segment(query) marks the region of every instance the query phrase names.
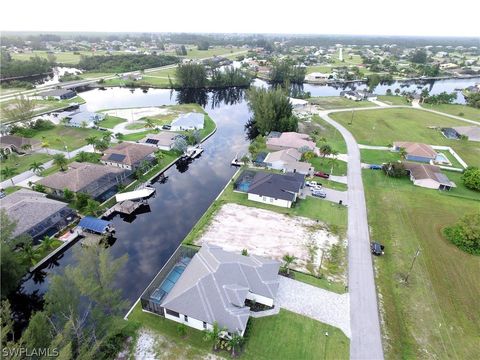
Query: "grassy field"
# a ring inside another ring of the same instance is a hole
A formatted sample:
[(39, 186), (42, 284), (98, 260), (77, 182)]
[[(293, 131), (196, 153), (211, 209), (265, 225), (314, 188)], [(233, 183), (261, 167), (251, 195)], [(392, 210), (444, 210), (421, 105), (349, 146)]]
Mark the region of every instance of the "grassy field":
[(300, 281), (311, 285), (317, 287), (331, 291), (340, 294), (344, 294), (346, 289), (344, 284), (332, 282), (328, 281), (325, 277), (319, 278), (308, 274), (293, 270), (289, 270), (293, 273), (293, 278), (298, 281)]
[[(104, 55), (107, 53), (104, 51), (99, 51), (95, 52), (89, 51), (79, 51), (77, 55), (72, 52), (60, 52), (52, 54), (56, 57), (56, 62), (60, 63), (73, 65), (78, 63), (82, 55), (86, 56), (99, 55)], [(43, 58), (47, 58), (48, 55), (46, 51), (34, 51), (30, 53), (11, 53), (12, 59), (23, 60), (27, 60), (31, 58), (37, 56)]]
[(336, 109), (345, 108), (366, 107), (376, 107), (377, 105), (369, 101), (356, 101), (348, 99), (343, 97), (337, 96), (327, 96), (323, 97), (315, 97), (308, 99), (310, 103), (317, 105), (322, 109)]
[(127, 121), (126, 119), (109, 115), (107, 115), (104, 120), (100, 121), (97, 125), (100, 127), (109, 128), (107, 129), (112, 129), (117, 125), (119, 124)]
[(122, 136), (121, 140), (128, 141), (137, 141), (142, 139), (148, 134), (158, 133), (159, 131), (154, 129), (150, 129), (148, 130), (125, 135)]
[(410, 106), (411, 104), (404, 96), (388, 95), (380, 95), (379, 97), (378, 95), (378, 100), (390, 105), (405, 105)]
[[(244, 349), (239, 358), (248, 360), (249, 359), (320, 359), (348, 359), (349, 351), (349, 339), (338, 329), (311, 319), (282, 309), (278, 315), (256, 319), (251, 318)], [(196, 359), (200, 356), (205, 357), (211, 352), (211, 344), (204, 341), (204, 335), (201, 331), (187, 327), (187, 334), (185, 339), (178, 334), (177, 323), (153, 314), (142, 312), (139, 303), (129, 316), (129, 321), (136, 322), (162, 336), (168, 339), (171, 358)], [(224, 351), (217, 354), (226, 358), (230, 357), (229, 353)], [(301, 336), (292, 336), (292, 334), (301, 334)], [(324, 335), (328, 332), (328, 340)]]
[(329, 64), (325, 64), (327, 65), (320, 65), (308, 66), (307, 69), (307, 74), (314, 73), (314, 72), (327, 73), (331, 73), (332, 71), (332, 66)]
[[(16, 172), (14, 176), (19, 174), (27, 170), (29, 170), (30, 166), (33, 162), (44, 163), (51, 159), (51, 155), (39, 153), (33, 153), (35, 154), (20, 155), (22, 156), (16, 155), (11, 155), (6, 159), (2, 159), (1, 164), (2, 169), (6, 167), (15, 169)], [(0, 173), (0, 181), (5, 180), (4, 176)]]
[(146, 72), (143, 76), (154, 77), (167, 78), (167, 80), (169, 75), (172, 79), (172, 81), (175, 77), (176, 72), (176, 68), (174, 67), (172, 68), (170, 68), (158, 70), (151, 72)]
[(401, 108), (387, 109), (356, 111), (354, 114), (353, 124), (349, 124), (352, 118), (351, 113), (337, 113), (331, 114), (331, 117), (345, 126), (355, 137), (360, 144), (389, 146), (395, 141), (408, 141), (421, 142), (433, 145), (446, 145), (452, 147), (462, 158), (468, 164), (474, 166), (480, 166), (480, 144), (476, 142), (452, 140), (446, 139), (438, 129), (431, 129), (430, 126), (440, 127), (457, 126), (465, 126), (464, 122), (439, 115), (416, 109)]
[[(456, 104), (442, 104), (436, 105), (426, 104), (422, 104), (422, 107), (438, 111), (457, 116), (464, 117), (464, 118), (476, 121), (480, 121), (480, 109), (472, 108), (474, 107), (464, 105)], [(467, 123), (463, 125), (468, 125)]]
[[(449, 196), (445, 193), (413, 186), (408, 179), (394, 179), (386, 177), (382, 173), (364, 170), (363, 175), (367, 198), (368, 216), (372, 239), (383, 243), (386, 247), (386, 255), (375, 259), (376, 281), (379, 290), (386, 358), (397, 359), (428, 358), (433, 359), (474, 359), (480, 356), (478, 344), (480, 329), (480, 282), (478, 278), (480, 271), (480, 258), (464, 253), (442, 237), (442, 227), (452, 224), (466, 213), (479, 209), (479, 202)], [(405, 277), (417, 249), (421, 249), (407, 285), (402, 281)]]
[(101, 137), (105, 135), (106, 131), (93, 130), (95, 129), (69, 127), (61, 125), (57, 125), (52, 129), (38, 132), (32, 137), (38, 140), (47, 142), (50, 145), (47, 147), (59, 150), (65, 150), (65, 146), (68, 146), (68, 151), (71, 151), (88, 144), (85, 139), (92, 136)]
[(222, 46), (209, 48), (208, 50), (198, 50), (196, 46), (194, 47), (187, 47), (187, 53), (186, 58), (195, 59), (208, 58), (208, 57), (224, 55), (223, 56), (229, 55), (231, 53), (239, 52), (241, 51), (246, 53), (247, 51), (246, 49), (234, 47), (233, 48), (221, 47)]
[(145, 128), (145, 123), (143, 122), (138, 122), (134, 123), (131, 123), (127, 125), (126, 124), (126, 129), (129, 130), (139, 130)]
[(372, 164), (381, 164), (385, 162), (392, 162), (396, 161), (401, 160), (401, 156), (400, 156), (399, 152), (395, 152), (379, 150), (361, 149), (361, 161), (365, 163)]
[[(320, 171), (328, 173), (334, 175), (338, 175), (342, 176), (347, 174), (347, 163), (343, 161), (339, 160), (337, 160), (333, 167), (333, 172), (332, 170), (332, 166), (329, 162), (329, 158), (316, 157), (316, 158), (311, 159), (310, 162), (312, 164), (316, 171)], [(323, 180), (322, 178), (320, 181)]]
[[(309, 127), (306, 129), (306, 133), (311, 133), (315, 129), (319, 130), (319, 137), (323, 137), (326, 139), (327, 143), (331, 145), (333, 149), (341, 153), (347, 153), (347, 149), (346, 144), (340, 132), (330, 124), (326, 122), (317, 115), (312, 115), (312, 122), (320, 126), (318, 129), (315, 127)], [(321, 146), (321, 142), (317, 142), (317, 146)]]

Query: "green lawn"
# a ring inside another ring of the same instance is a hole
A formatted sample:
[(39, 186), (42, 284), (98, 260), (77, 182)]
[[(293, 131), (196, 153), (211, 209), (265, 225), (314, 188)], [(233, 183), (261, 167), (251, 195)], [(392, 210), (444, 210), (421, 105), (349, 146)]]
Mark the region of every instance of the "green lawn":
[(306, 283), (311, 285), (317, 287), (331, 291), (336, 293), (341, 294), (345, 293), (345, 285), (341, 283), (334, 282), (328, 281), (325, 277), (319, 278), (308, 274), (293, 270), (290, 271), (293, 273), (293, 278), (298, 281)]
[(241, 51), (246, 53), (247, 51), (246, 49), (234, 47), (232, 48), (220, 47), (222, 46), (209, 48), (208, 50), (198, 50), (196, 46), (187, 48), (187, 53), (186, 58), (195, 59), (206, 58), (214, 56), (224, 56)]
[[(347, 149), (346, 144), (340, 132), (334, 127), (325, 121), (317, 115), (312, 116), (312, 121), (320, 126), (319, 131), (319, 137), (324, 137), (327, 141), (327, 143), (331, 145), (333, 149), (341, 153), (347, 153)], [(317, 141), (317, 146), (321, 146), (322, 143)]]
[(327, 96), (323, 97), (313, 97), (308, 99), (310, 103), (317, 105), (322, 109), (328, 109), (326, 110), (333, 109), (347, 108), (368, 107), (376, 107), (377, 105), (369, 101), (356, 101), (348, 99), (344, 97), (336, 96)]
[(333, 172), (332, 170), (332, 166), (329, 162), (329, 158), (316, 157), (308, 161), (312, 164), (316, 171), (320, 171), (328, 173), (334, 175), (338, 175), (342, 176), (347, 174), (347, 163), (343, 161), (337, 159), (337, 160), (333, 167)]
[(158, 133), (160, 131), (153, 129), (148, 129), (150, 130), (124, 135), (122, 136), (121, 140), (128, 141), (137, 141), (142, 139), (148, 134)]
[(370, 145), (380, 145), (384, 146), (393, 144), (394, 141), (406, 141), (421, 142), (433, 145), (446, 145), (452, 147), (469, 165), (480, 166), (480, 144), (476, 142), (452, 140), (446, 139), (438, 129), (433, 129), (428, 127), (436, 127), (465, 126), (464, 122), (428, 112), (423, 110), (404, 108), (397, 108), (393, 109), (383, 109), (375, 110), (355, 111), (353, 122), (350, 126), (352, 116), (350, 112), (343, 112), (331, 114), (331, 117), (346, 127), (354, 136), (359, 143)]
[[(457, 104), (442, 104), (436, 105), (426, 104), (422, 104), (422, 107), (438, 111), (472, 120), (476, 121), (480, 121), (480, 109), (477, 109), (470, 106)], [(469, 124), (463, 124), (467, 126)]]
[[(376, 283), (380, 293), (381, 310), (384, 315), (383, 330), (385, 342), (386, 358), (395, 359), (431, 358), (444, 359), (473, 359), (479, 357), (478, 338), (480, 331), (480, 285), (479, 277), (480, 269), (480, 257), (466, 254), (442, 237), (442, 228), (455, 222), (466, 213), (478, 210), (480, 202), (450, 196), (446, 193), (413, 186), (408, 179), (394, 179), (384, 176), (382, 172), (364, 171), (363, 177), (367, 198), (368, 218), (371, 229), (371, 239), (383, 243), (386, 247), (386, 254), (375, 259)], [(420, 254), (413, 268), (408, 285), (402, 282), (411, 264), (414, 253), (420, 248)]]
[(134, 122), (136, 123), (131, 123), (127, 125), (126, 124), (126, 129), (131, 130), (137, 130), (144, 129), (145, 127), (145, 123), (143, 122)]
[(17, 191), (21, 189), (23, 187), (17, 186), (10, 186), (6, 188), (5, 187), (4, 192), (7, 196), (8, 195)]
[[(249, 321), (249, 327), (244, 348), (239, 359), (290, 359), (349, 359), (349, 339), (338, 329), (303, 316), (282, 309), (278, 315), (256, 319), (252, 318)], [(207, 356), (211, 351), (211, 344), (204, 341), (204, 335), (201, 331), (187, 327), (187, 333), (186, 338), (181, 338), (177, 330), (177, 323), (156, 315), (143, 312), (138, 303), (129, 317), (129, 321), (136, 322), (168, 339), (169, 343), (169, 353), (175, 354), (174, 358), (190, 359)], [(219, 351), (218, 355), (229, 358), (229, 353)], [(328, 338), (324, 335), (328, 331)], [(296, 333), (299, 336), (291, 336)]]
[[(70, 51), (71, 52), (61, 52), (52, 54), (56, 57), (56, 62), (61, 63), (73, 65), (79, 62), (82, 55), (86, 56), (99, 55), (104, 55), (107, 53), (104, 51), (99, 51), (95, 52), (89, 51), (79, 51), (77, 55)], [(12, 59), (23, 60), (27, 60), (33, 57), (37, 56), (43, 58), (47, 58), (48, 55), (46, 51), (34, 51), (30, 53), (11, 53)]]
[(127, 121), (126, 119), (109, 115), (107, 115), (104, 120), (100, 121), (98, 124), (98, 126), (106, 128), (112, 129), (117, 125), (119, 124)]
[(361, 161), (365, 163), (372, 164), (381, 164), (387, 162), (394, 162), (402, 159), (399, 152), (395, 152), (380, 150), (361, 149)]
[(325, 65), (320, 65), (308, 66), (307, 69), (307, 74), (314, 73), (314, 72), (327, 73), (331, 73), (332, 71), (332, 66), (329, 64)]
[(173, 68), (169, 68), (158, 70), (151, 72), (147, 72), (143, 75), (145, 76), (154, 77), (166, 78), (167, 78), (167, 80), (169, 75), (172, 79), (172, 81), (175, 77), (176, 71), (176, 67), (171, 67)]
[(65, 150), (65, 145), (68, 146), (68, 150), (71, 151), (81, 147), (87, 145), (86, 138), (93, 136), (100, 137), (104, 136), (106, 132), (93, 129), (69, 127), (61, 125), (57, 125), (52, 129), (37, 132), (33, 137), (38, 140), (48, 142), (49, 146), (47, 147), (59, 150)]
[(410, 106), (411, 104), (404, 96), (396, 95), (380, 95), (379, 97), (378, 95), (378, 100), (390, 105), (405, 105)]
[(114, 75), (114, 73), (109, 73), (91, 72), (84, 72), (84, 73), (77, 75), (83, 79), (102, 78)]
[[(29, 170), (30, 166), (33, 162), (44, 163), (51, 159), (51, 155), (40, 153), (32, 153), (34, 154), (29, 154), (18, 156), (20, 155), (11, 155), (6, 159), (2, 159), (1, 164), (2, 169), (6, 167), (16, 169), (14, 176), (19, 174), (25, 171)], [(4, 176), (0, 173), (0, 181), (5, 180)]]
[(317, 183), (321, 183), (323, 187), (341, 191), (347, 191), (347, 184), (342, 183), (314, 176), (306, 179), (310, 181), (314, 179)]

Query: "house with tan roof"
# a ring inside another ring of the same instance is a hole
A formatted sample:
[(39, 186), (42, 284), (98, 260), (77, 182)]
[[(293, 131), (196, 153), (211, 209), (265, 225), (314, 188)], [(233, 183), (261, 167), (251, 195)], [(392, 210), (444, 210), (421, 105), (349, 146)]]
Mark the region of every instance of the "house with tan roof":
[(127, 170), (98, 164), (88, 163), (72, 162), (66, 171), (60, 171), (39, 180), (37, 183), (46, 187), (47, 191), (57, 196), (62, 197), (65, 189), (71, 190), (75, 193), (84, 193), (89, 195), (95, 199), (101, 199), (103, 194), (107, 193), (118, 185), (126, 182), (128, 176), (131, 172)]
[(146, 145), (155, 147), (161, 150), (168, 151), (172, 150), (173, 147), (177, 138), (183, 135), (173, 132), (168, 131), (163, 131), (158, 133), (148, 134), (142, 139), (141, 138), (140, 143)]
[(480, 140), (480, 126), (461, 126), (459, 127), (454, 127), (453, 130), (454, 130), (461, 136), (459, 137), (464, 136), (470, 141), (475, 141), (479, 142)]
[(301, 162), (302, 153), (301, 153), (296, 149), (290, 148), (292, 149), (281, 150), (269, 153), (263, 161), (268, 168), (272, 169), (281, 170), (285, 172), (297, 172), (301, 174), (308, 175), (312, 173), (314, 169), (310, 163), (305, 162)]
[(430, 145), (425, 144), (421, 143), (409, 142), (394, 142), (394, 151), (401, 151), (401, 149), (405, 149), (406, 154), (405, 158), (406, 160), (422, 162), (429, 163), (434, 160), (435, 160), (438, 154)]
[(152, 162), (155, 158), (154, 156), (155, 148), (151, 146), (127, 142), (122, 142), (106, 150), (100, 161), (106, 165), (113, 166), (124, 169), (133, 170), (139, 167), (142, 162), (145, 161)]
[(267, 149), (272, 150), (279, 150), (294, 149), (307, 148), (312, 151), (318, 153), (318, 149), (315, 143), (309, 136), (310, 135), (294, 132), (285, 132), (281, 133), (277, 132), (271, 132), (268, 136), (266, 142)]
[(27, 138), (14, 135), (5, 135), (0, 137), (0, 148), (4, 150), (6, 153), (10, 153), (15, 152), (21, 154), (31, 151), (39, 150), (41, 147), (41, 141), (31, 138)]
[(437, 166), (428, 164), (424, 164), (408, 162), (402, 162), (408, 172), (410, 177), (410, 180), (417, 186), (433, 189), (444, 190), (449, 190), (453, 187), (456, 187), (455, 183), (449, 180), (447, 176), (441, 172), (441, 169)]

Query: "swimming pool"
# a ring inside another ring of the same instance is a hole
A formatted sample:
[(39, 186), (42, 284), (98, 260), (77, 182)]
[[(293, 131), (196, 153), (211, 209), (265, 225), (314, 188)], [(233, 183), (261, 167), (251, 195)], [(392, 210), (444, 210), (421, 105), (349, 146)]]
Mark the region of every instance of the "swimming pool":
[(436, 164), (437, 163), (444, 164), (452, 165), (451, 164), (448, 158), (442, 153), (438, 153), (435, 159)]
[(175, 284), (181, 276), (191, 259), (187, 257), (183, 257), (172, 269), (158, 288), (151, 294), (150, 299), (154, 302), (158, 304), (162, 301), (165, 296), (171, 291)]

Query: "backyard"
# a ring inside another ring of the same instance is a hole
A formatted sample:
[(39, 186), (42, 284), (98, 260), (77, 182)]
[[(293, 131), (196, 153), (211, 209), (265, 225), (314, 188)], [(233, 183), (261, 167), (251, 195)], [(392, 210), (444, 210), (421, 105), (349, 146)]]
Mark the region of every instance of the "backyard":
[(406, 98), (405, 96), (397, 95), (378, 95), (378, 100), (385, 103), (389, 105), (401, 105), (410, 106), (411, 104)]
[[(446, 193), (413, 186), (407, 178), (397, 179), (386, 177), (382, 172), (363, 170), (363, 176), (367, 199), (368, 215), (372, 240), (380, 242), (386, 246), (386, 254), (375, 259), (375, 264), (380, 303), (386, 358), (454, 358), (465, 359), (478, 357), (478, 335), (480, 331), (480, 283), (477, 278), (480, 271), (480, 258), (463, 252), (445, 239), (442, 235), (443, 227), (452, 224), (467, 212), (478, 211), (480, 202), (451, 196)], [(411, 273), (407, 284), (403, 282), (418, 248), (420, 253)]]
[(446, 145), (452, 147), (462, 158), (468, 164), (474, 166), (480, 166), (480, 144), (476, 142), (457, 140), (450, 140), (445, 138), (438, 128), (456, 126), (466, 126), (464, 122), (428, 112), (420, 110), (405, 108), (394, 108), (377, 110), (355, 111), (353, 120), (350, 112), (342, 112), (331, 114), (331, 118), (337, 121), (346, 127), (354, 136), (360, 144), (385, 146), (393, 144), (394, 141), (406, 141), (421, 142), (432, 145)]
[(309, 98), (308, 101), (312, 104), (317, 105), (320, 109), (325, 110), (345, 108), (370, 107), (376, 107), (377, 105), (369, 101), (356, 101), (348, 99), (344, 97), (338, 96), (326, 96), (324, 97), (317, 97)]
[(39, 131), (32, 137), (48, 144), (48, 148), (65, 151), (65, 146), (68, 146), (68, 151), (72, 151), (85, 145), (87, 145), (86, 138), (94, 136), (101, 139), (107, 132), (93, 129), (69, 127), (62, 125), (58, 125), (51, 129)]
[[(8, 156), (8, 159), (2, 159), (1, 164), (2, 169), (6, 167), (11, 168), (16, 170), (14, 176), (19, 174), (30, 169), (30, 165), (35, 162), (38, 163), (44, 163), (51, 159), (51, 155), (40, 153), (32, 153), (34, 154), (16, 155), (16, 154)], [(0, 179), (1, 181), (5, 180), (3, 174), (0, 174)]]
[(98, 126), (110, 129), (112, 129), (117, 125), (121, 123), (126, 122), (127, 120), (123, 118), (110, 115), (107, 115), (104, 120), (101, 121), (97, 123)]
[[(480, 121), (480, 110), (470, 106), (457, 104), (440, 104), (436, 105), (428, 104), (423, 103), (422, 107), (442, 112), (472, 120), (476, 121)], [(468, 124), (463, 124), (466, 125)]]

